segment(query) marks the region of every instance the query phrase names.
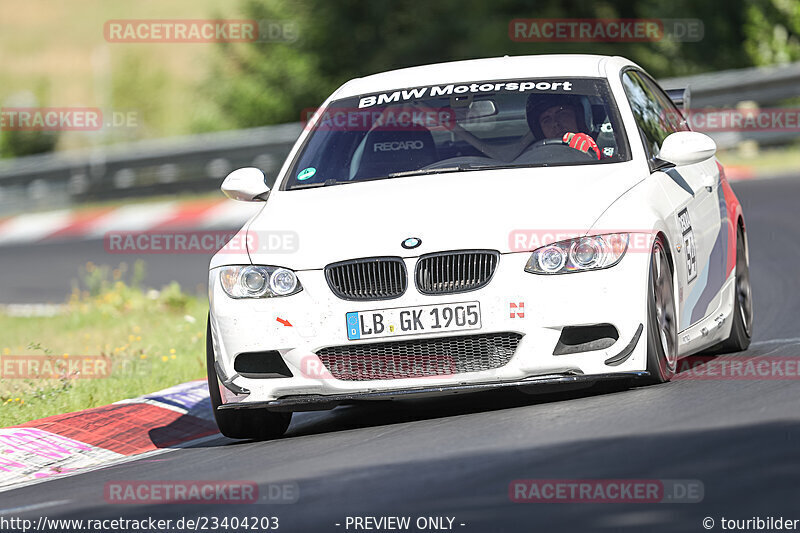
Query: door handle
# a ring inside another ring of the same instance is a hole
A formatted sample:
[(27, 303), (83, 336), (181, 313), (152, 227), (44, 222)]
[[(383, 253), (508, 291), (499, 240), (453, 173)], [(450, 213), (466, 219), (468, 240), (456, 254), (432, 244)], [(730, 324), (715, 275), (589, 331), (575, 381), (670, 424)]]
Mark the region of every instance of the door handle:
[(703, 174), (702, 177), (703, 184), (707, 192), (712, 192), (716, 181), (715, 177), (712, 175), (707, 175)]

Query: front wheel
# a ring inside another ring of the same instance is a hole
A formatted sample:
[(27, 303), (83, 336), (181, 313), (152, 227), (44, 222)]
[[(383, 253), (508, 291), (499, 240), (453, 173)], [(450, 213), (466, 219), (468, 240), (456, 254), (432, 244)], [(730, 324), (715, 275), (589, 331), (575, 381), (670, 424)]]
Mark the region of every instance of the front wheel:
[(271, 412), (265, 409), (249, 409), (217, 410), (222, 403), (216, 371), (214, 367), (214, 355), (211, 334), (210, 317), (208, 318), (206, 340), (208, 385), (214, 417), (221, 433), (227, 437), (237, 439), (268, 440), (278, 438), (286, 432), (291, 421), (292, 413), (279, 413)]
[(648, 280), (647, 345), (647, 369), (649, 376), (645, 381), (649, 384), (663, 383), (669, 381), (675, 374), (677, 358), (677, 326), (672, 271), (666, 253), (666, 245), (663, 239), (659, 236), (655, 240), (652, 250)]

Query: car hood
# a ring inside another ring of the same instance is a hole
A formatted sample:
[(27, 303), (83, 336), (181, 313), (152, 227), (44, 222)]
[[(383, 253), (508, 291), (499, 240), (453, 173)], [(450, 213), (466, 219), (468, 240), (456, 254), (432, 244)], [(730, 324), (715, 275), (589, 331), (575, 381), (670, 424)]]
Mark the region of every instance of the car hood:
[[(472, 171), (381, 180), (292, 191), (276, 191), (248, 228), (249, 253), (253, 263), (283, 266), (297, 270), (320, 269), (332, 262), (374, 256), (413, 257), (433, 252), (463, 249), (493, 249), (502, 253), (522, 251), (518, 234), (527, 235), (525, 244), (550, 242), (586, 231), (613, 202), (644, 177), (629, 163), (603, 165)], [(421, 239), (421, 246), (405, 250), (400, 244), (409, 237)]]

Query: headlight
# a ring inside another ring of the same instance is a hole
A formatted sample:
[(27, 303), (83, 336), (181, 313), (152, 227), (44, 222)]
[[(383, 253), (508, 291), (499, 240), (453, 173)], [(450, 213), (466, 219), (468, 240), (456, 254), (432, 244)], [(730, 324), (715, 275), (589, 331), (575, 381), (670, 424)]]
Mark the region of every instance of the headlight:
[(279, 296), (287, 296), (301, 291), (302, 287), (294, 272), (285, 268), (266, 266), (226, 266), (220, 268), (219, 277), (222, 286), (227, 295), (234, 299), (253, 298), (265, 298)]
[(274, 294), (283, 296), (284, 295), (292, 294), (298, 286), (298, 281), (296, 275), (292, 271), (282, 268), (274, 271), (271, 276), (269, 282), (270, 288)]
[(629, 234), (625, 233), (588, 236), (559, 242), (536, 249), (532, 254), (525, 267), (525, 272), (540, 274), (559, 274), (600, 269), (616, 265), (621, 259), (627, 250), (629, 241)]

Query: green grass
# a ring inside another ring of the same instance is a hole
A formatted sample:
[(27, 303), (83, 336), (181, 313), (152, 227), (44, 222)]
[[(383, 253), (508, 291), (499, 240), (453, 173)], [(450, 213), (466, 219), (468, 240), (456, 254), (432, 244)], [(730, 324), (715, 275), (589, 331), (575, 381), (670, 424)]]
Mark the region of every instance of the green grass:
[[(175, 283), (158, 291), (134, 288), (122, 281), (112, 281), (94, 284), (93, 291), (75, 291), (66, 306), (66, 312), (53, 317), (17, 317), (0, 314), (0, 365), (11, 355), (35, 355), (53, 360), (83, 358), (107, 357), (111, 370), (107, 377), (87, 379), (65, 374), (56, 379), (0, 379), (0, 428), (52, 415), (99, 406), (149, 393), (180, 383), (205, 377), (205, 325), (208, 308), (207, 300), (187, 295)], [(101, 271), (110, 272), (90, 265), (89, 276)]]
[(108, 43), (104, 36), (104, 25), (108, 20), (131, 19), (179, 19), (244, 18), (239, 1), (205, 0), (140, 0), (136, 2), (117, 2), (105, 0), (72, 0), (68, 2), (55, 2), (47, 0), (4, 0), (0, 5), (0, 50), (4, 50), (3, 67), (0, 71), (0, 102), (8, 106), (7, 100), (22, 93), (34, 93), (41, 106), (66, 107), (78, 106), (99, 107), (107, 111), (136, 112), (137, 128), (113, 128), (105, 133), (65, 132), (59, 137), (58, 149), (80, 148), (102, 143), (193, 133), (193, 120), (214, 106), (199, 95), (198, 89), (210, 76), (209, 64), (218, 52), (218, 45), (211, 43)]

